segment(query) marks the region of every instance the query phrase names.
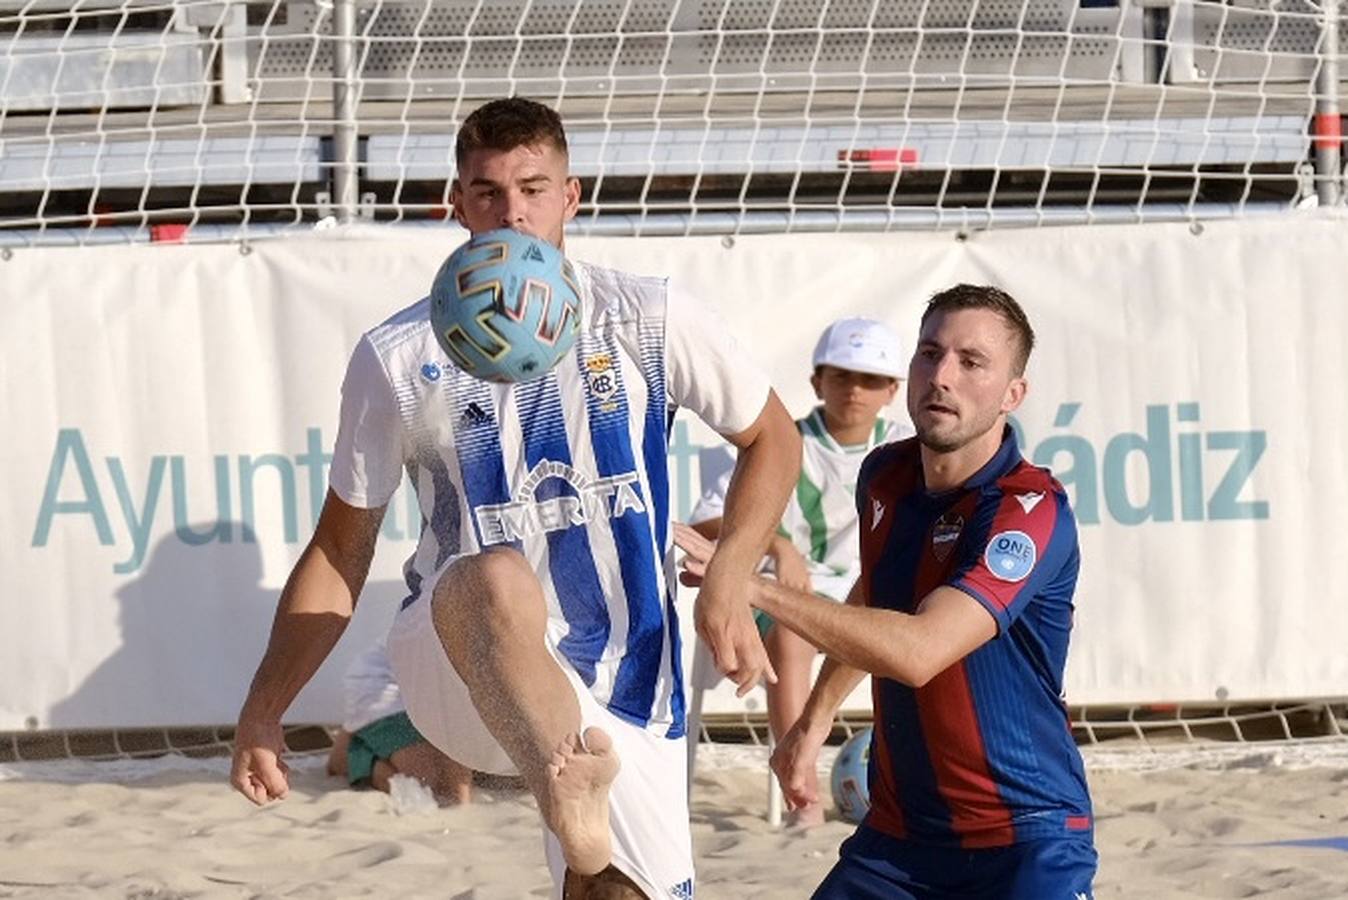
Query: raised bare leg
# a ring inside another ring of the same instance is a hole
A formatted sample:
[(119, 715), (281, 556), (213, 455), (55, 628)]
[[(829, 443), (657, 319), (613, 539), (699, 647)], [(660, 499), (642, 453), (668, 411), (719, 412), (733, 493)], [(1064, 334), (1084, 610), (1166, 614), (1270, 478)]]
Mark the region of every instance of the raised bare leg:
[(586, 730), (584, 743), (577, 738), (581, 723), (579, 705), (570, 682), (544, 646), (547, 613), (540, 583), (522, 555), (509, 548), (494, 548), (451, 564), (435, 588), (432, 610), (436, 631), (484, 723), (517, 767), (537, 801), (544, 821), (557, 837), (567, 866), (581, 877), (604, 871), (611, 859), (607, 793), (620, 765), (605, 734), (598, 729)]

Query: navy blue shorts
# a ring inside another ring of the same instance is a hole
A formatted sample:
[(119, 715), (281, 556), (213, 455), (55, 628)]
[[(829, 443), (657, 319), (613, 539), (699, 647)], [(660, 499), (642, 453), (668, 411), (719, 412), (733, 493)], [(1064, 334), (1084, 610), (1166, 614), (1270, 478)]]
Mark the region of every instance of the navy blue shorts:
[(1089, 837), (1067, 837), (1027, 841), (1006, 847), (974, 850), (947, 848), (901, 841), (863, 825), (840, 847), (840, 859), (813, 894), (813, 900), (1093, 900), (1091, 885), (1099, 859)]

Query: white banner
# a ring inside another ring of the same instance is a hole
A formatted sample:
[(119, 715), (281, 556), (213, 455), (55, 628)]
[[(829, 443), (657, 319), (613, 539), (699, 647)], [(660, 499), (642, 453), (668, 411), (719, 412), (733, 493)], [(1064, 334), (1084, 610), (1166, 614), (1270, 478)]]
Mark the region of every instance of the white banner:
[[(1348, 574), (1336, 512), (1348, 505), (1348, 470), (1339, 457), (1348, 440), (1348, 293), (1341, 284), (1348, 230), (1343, 219), (1324, 214), (1204, 226), (1113, 226), (954, 234), (823, 235), (658, 239), (574, 239), (574, 256), (641, 272), (670, 272), (717, 307), (797, 415), (811, 407), (808, 355), (824, 324), (846, 314), (886, 319), (911, 347), (925, 297), (958, 281), (997, 283), (1022, 300), (1038, 334), (1029, 396), (1017, 423), (1026, 457), (1053, 468), (1074, 498), (1084, 557), (1067, 685), (1070, 703), (1197, 701), (1345, 694), (1348, 683)], [(323, 495), (344, 363), (360, 332), (420, 296), (461, 231), (368, 229), (238, 246), (134, 246), (18, 250), (0, 264), (0, 420), (7, 422), (6, 487), (0, 506), (0, 614), (0, 730), (231, 723), (266, 640), (277, 593), (310, 532)], [(412, 549), (419, 516), (406, 487), (394, 503), (354, 627), (288, 716), (293, 722), (340, 719), (339, 682), (346, 662), (384, 629), (400, 597), (399, 566)], [(679, 419), (669, 451), (674, 510), (685, 515), (697, 497), (700, 461), (717, 441), (700, 424)], [(707, 708), (740, 708), (724, 690)]]

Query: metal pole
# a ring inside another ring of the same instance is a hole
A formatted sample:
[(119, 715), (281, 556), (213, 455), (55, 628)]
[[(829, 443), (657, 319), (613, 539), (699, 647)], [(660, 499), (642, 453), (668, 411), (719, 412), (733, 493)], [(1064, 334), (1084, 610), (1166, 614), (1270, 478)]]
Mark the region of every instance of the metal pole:
[(1323, 12), (1322, 36), (1319, 67), (1316, 82), (1316, 112), (1313, 130), (1315, 150), (1315, 169), (1318, 201), (1321, 206), (1335, 206), (1341, 198), (1342, 158), (1342, 129), (1338, 99), (1339, 77), (1339, 35), (1340, 27), (1339, 0), (1321, 0), (1320, 5)]
[(333, 0), (333, 166), (332, 170), (333, 202), (339, 223), (348, 223), (356, 218), (359, 199), (357, 117), (358, 60), (356, 50), (356, 0)]

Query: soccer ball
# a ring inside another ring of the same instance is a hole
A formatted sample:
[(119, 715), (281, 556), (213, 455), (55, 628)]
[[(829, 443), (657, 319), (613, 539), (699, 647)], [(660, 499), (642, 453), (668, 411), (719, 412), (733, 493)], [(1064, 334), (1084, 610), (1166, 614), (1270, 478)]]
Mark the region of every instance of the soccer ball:
[(580, 327), (580, 292), (573, 268), (560, 251), (548, 241), (506, 228), (475, 235), (454, 251), (437, 272), (430, 295), (430, 320), (439, 345), (460, 368), (477, 378), (497, 382), (526, 382), (542, 377), (571, 350)]
[(872, 734), (872, 727), (866, 727), (856, 733), (844, 743), (837, 756), (832, 767), (830, 784), (835, 805), (842, 818), (853, 823), (860, 823), (870, 808), (868, 774)]

